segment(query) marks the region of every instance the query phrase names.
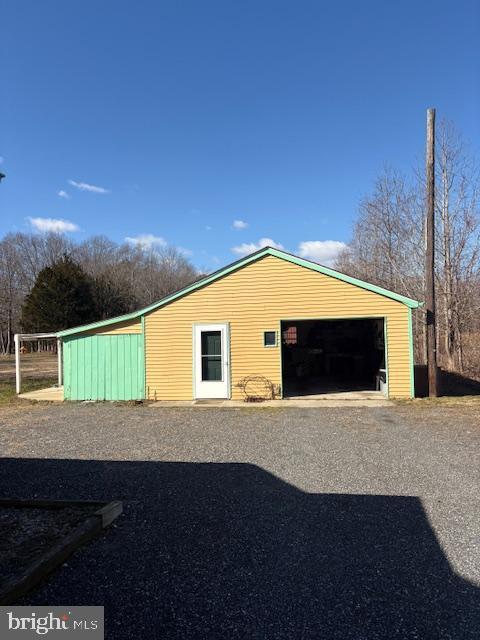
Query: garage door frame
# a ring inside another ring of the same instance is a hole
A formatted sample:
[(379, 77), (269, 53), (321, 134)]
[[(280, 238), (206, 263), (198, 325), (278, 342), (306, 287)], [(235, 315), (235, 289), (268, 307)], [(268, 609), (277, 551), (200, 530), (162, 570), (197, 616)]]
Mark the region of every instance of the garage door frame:
[(281, 392), (280, 397), (284, 400), (284, 375), (283, 368), (282, 345), (282, 322), (323, 321), (377, 319), (383, 320), (384, 332), (385, 365), (386, 371), (386, 391), (385, 396), (388, 400), (390, 396), (389, 375), (388, 342), (388, 316), (381, 314), (373, 314), (371, 315), (333, 316), (335, 315), (308, 317), (302, 316), (282, 318), (279, 321), (279, 342), (280, 348), (279, 352), (280, 366)]

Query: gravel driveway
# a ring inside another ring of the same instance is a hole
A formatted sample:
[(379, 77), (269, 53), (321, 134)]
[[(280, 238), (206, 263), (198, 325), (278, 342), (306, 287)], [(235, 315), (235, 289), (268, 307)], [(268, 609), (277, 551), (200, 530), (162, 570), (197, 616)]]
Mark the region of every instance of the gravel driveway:
[(425, 408), (407, 405), (388, 408), (284, 409), (159, 409), (101, 404), (79, 404), (2, 409), (0, 422), (0, 494), (4, 496), (106, 500), (123, 499), (125, 512), (104, 536), (75, 554), (44, 586), (26, 598), (23, 604), (104, 605), (108, 639), (320, 639), (365, 640), (402, 638), (435, 639), (478, 639), (480, 635), (480, 417), (476, 408)]

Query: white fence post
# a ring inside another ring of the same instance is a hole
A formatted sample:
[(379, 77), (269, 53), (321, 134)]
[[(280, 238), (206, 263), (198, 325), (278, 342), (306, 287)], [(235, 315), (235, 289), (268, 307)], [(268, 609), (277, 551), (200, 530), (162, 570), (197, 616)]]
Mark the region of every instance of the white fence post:
[(61, 339), (57, 338), (57, 347), (58, 369), (58, 386), (62, 386), (63, 382), (62, 359), (62, 343)]
[(21, 389), (21, 381), (20, 358), (20, 338), (18, 334), (14, 334), (15, 354), (15, 360), (16, 382), (16, 394), (19, 394)]

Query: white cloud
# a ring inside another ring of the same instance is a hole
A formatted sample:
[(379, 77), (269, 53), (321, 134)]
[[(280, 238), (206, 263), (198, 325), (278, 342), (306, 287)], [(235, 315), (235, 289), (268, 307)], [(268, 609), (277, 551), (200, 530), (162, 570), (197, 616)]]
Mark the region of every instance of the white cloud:
[(261, 238), (255, 243), (244, 243), (238, 246), (231, 248), (232, 252), (240, 256), (244, 256), (259, 250), (264, 247), (268, 246), (279, 249), (283, 249), (283, 246), (270, 238)]
[(86, 183), (82, 182), (77, 182), (73, 180), (68, 180), (69, 184), (82, 191), (86, 191), (96, 193), (105, 194), (110, 193), (110, 190), (101, 187)]
[(42, 232), (46, 232), (61, 233), (78, 231), (79, 229), (78, 225), (67, 220), (37, 217), (28, 217), (29, 222), (33, 227)]
[(193, 255), (193, 251), (189, 249), (184, 247), (179, 246), (177, 247), (176, 247), (178, 252), (182, 254), (185, 257), (190, 257)]
[(163, 247), (167, 245), (167, 243), (165, 239), (161, 237), (150, 234), (141, 234), (134, 237), (126, 237), (125, 241), (131, 244), (133, 244), (143, 249), (151, 249), (154, 247)]
[(331, 266), (342, 251), (348, 247), (344, 242), (331, 240), (323, 241), (315, 240), (317, 241), (304, 241), (299, 244), (298, 249), (298, 254), (302, 257), (306, 258), (327, 266)]
[(242, 230), (247, 228), (249, 224), (242, 220), (234, 220), (233, 224), (233, 228), (238, 230)]
[(70, 195), (64, 190), (59, 190), (57, 193), (58, 197), (65, 199), (70, 199)]

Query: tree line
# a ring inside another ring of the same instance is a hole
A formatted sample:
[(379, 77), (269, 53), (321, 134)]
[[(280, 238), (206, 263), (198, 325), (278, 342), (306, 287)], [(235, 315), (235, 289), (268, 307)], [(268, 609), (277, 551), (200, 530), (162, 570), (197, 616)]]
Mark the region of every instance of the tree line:
[[(183, 254), (173, 248), (148, 250), (129, 244), (118, 244), (102, 236), (95, 236), (78, 245), (59, 234), (39, 234), (9, 233), (0, 242), (0, 352), (7, 353), (13, 349), (13, 333), (21, 331), (53, 331), (85, 322), (113, 317), (147, 305), (198, 279), (199, 275)], [(460, 372), (480, 380), (480, 239), (479, 174), (467, 146), (452, 124), (444, 121), (439, 128), (436, 147), (436, 225), (437, 351), (440, 365), (447, 369)], [(350, 244), (336, 262), (336, 269), (418, 300), (425, 300), (424, 263), (425, 237), (425, 188), (423, 167), (406, 174), (387, 166), (377, 178), (372, 192), (361, 201)], [(414, 311), (414, 342), (416, 363), (426, 362), (426, 327), (424, 310)]]
[(13, 334), (19, 332), (51, 332), (92, 321), (110, 318), (143, 307), (196, 280), (200, 276), (188, 259), (173, 246), (151, 250), (126, 243), (118, 244), (103, 236), (94, 236), (78, 244), (59, 234), (8, 233), (0, 242), (0, 353), (10, 353), (13, 349)]
[[(437, 133), (436, 150), (436, 182), (435, 277), (436, 289), (437, 351), (440, 366), (480, 379), (480, 239), (479, 174), (466, 144), (452, 123), (443, 121)], [(338, 259), (336, 265), (337, 269), (418, 300), (425, 300), (424, 264), (425, 256), (425, 187), (423, 167), (406, 174), (387, 166), (378, 177), (371, 193), (362, 200), (354, 226), (351, 243)], [(414, 331), (415, 359), (417, 363), (426, 363), (426, 333), (425, 312), (420, 309), (414, 313)]]

